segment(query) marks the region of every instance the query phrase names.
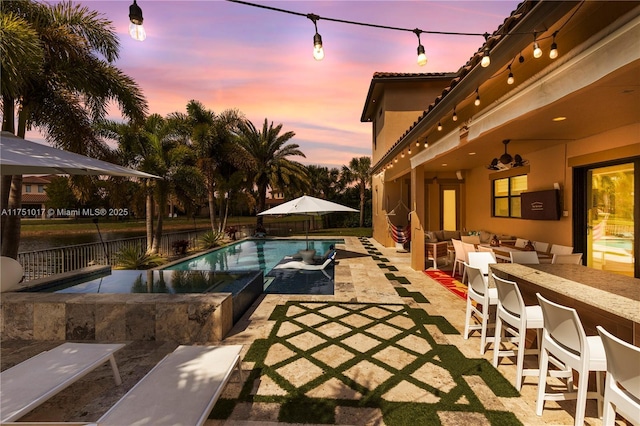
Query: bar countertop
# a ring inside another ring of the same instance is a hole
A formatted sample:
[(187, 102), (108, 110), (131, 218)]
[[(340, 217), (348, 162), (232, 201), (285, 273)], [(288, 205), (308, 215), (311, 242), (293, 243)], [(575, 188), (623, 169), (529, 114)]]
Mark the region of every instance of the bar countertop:
[(632, 321), (640, 324), (640, 279), (630, 277), (586, 267), (582, 265), (564, 264), (550, 264), (528, 265), (505, 263), (491, 264), (493, 270), (502, 272), (556, 292), (584, 303), (601, 309)]

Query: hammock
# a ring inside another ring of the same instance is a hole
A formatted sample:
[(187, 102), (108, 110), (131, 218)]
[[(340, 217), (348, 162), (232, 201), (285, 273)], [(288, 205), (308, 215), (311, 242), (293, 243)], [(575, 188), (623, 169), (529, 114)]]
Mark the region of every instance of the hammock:
[(395, 243), (404, 244), (410, 241), (411, 238), (410, 227), (409, 225), (403, 226), (395, 226), (387, 217), (389, 227), (389, 231)]

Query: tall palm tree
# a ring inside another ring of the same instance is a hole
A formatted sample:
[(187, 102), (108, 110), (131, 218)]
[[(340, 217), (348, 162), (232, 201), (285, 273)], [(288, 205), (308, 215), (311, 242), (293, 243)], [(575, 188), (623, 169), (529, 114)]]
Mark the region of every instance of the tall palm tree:
[[(305, 166), (288, 158), (292, 156), (306, 157), (297, 144), (287, 143), (296, 135), (292, 130), (281, 134), (282, 124), (275, 126), (265, 118), (261, 132), (248, 120), (241, 123), (239, 127), (240, 136), (239, 141), (249, 162), (248, 170), (257, 189), (256, 209), (258, 213), (265, 210), (267, 188), (285, 188), (295, 180), (308, 181)], [(257, 216), (257, 226), (263, 226), (263, 216)]]
[(372, 176), (371, 171), (371, 158), (366, 156), (357, 158), (352, 158), (348, 167), (343, 165), (343, 172), (342, 170), (343, 178), (348, 182), (356, 182), (356, 184), (359, 188), (360, 196), (360, 219), (359, 226), (364, 227), (364, 217), (365, 195), (367, 187), (371, 187), (371, 180)]
[[(224, 229), (224, 225), (216, 226), (216, 194), (225, 197), (225, 191), (218, 191), (218, 182), (226, 182), (229, 177), (221, 175), (221, 170), (225, 169), (224, 164), (230, 164), (236, 168), (242, 164), (243, 157), (237, 155), (236, 135), (238, 126), (244, 119), (243, 113), (235, 109), (228, 109), (217, 115), (213, 111), (209, 110), (199, 101), (191, 100), (187, 105), (187, 114), (174, 113), (168, 117), (176, 122), (176, 126), (191, 142), (197, 153), (199, 169), (204, 177), (207, 191), (211, 229), (216, 233)], [(224, 218), (221, 223), (225, 222)]]
[[(91, 156), (99, 156), (107, 150), (92, 130), (92, 122), (104, 116), (110, 101), (116, 101), (125, 116), (136, 121), (143, 118), (147, 105), (137, 84), (111, 64), (118, 57), (119, 43), (112, 23), (89, 9), (66, 1), (52, 6), (29, 0), (4, 1), (0, 12), (1, 22), (10, 24), (8, 29), (3, 27), (1, 60), (3, 121), (2, 128), (24, 138), (27, 128), (34, 127), (42, 131), (48, 141), (60, 147)], [(20, 235), (20, 219), (17, 215), (4, 218), (2, 229), (2, 255), (16, 257)], [(1, 207), (19, 208), (21, 204), (22, 176), (13, 176), (2, 180)], [(23, 24), (25, 31), (10, 31), (17, 23)], [(21, 44), (30, 48), (25, 52), (11, 48)], [(17, 127), (13, 120), (17, 116)]]

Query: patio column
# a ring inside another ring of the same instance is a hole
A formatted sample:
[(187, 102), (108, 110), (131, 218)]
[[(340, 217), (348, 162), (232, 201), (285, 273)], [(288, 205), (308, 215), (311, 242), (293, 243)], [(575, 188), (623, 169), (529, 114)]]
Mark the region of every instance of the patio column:
[(425, 197), (424, 170), (422, 165), (411, 169), (411, 204), (410, 209), (412, 210), (411, 217), (411, 267), (415, 270), (423, 270), (425, 267), (425, 257), (424, 234), (425, 230), (422, 225), (425, 221)]

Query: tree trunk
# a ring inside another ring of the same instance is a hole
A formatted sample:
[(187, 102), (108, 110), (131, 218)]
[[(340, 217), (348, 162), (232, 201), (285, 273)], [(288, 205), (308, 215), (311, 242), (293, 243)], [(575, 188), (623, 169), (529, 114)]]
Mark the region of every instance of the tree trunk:
[(151, 253), (153, 242), (153, 229), (154, 207), (153, 196), (151, 183), (151, 179), (147, 179), (146, 184), (146, 226), (147, 246), (146, 251)]
[[(10, 257), (16, 260), (20, 241), (21, 220), (19, 214), (11, 214), (6, 216), (6, 219), (2, 231), (2, 247), (0, 252), (2, 256)], [(22, 182), (22, 175), (14, 175), (12, 178), (9, 198), (8, 203), (8, 208), (10, 211), (14, 209), (20, 209), (22, 201), (21, 202)]]
[(364, 214), (365, 194), (365, 183), (363, 180), (360, 185), (360, 225), (358, 226), (363, 227), (364, 225)]
[(151, 250), (151, 253), (158, 253), (160, 248), (161, 239), (162, 239), (163, 218), (166, 213), (167, 195), (168, 190), (166, 182), (157, 182), (158, 190), (156, 194), (158, 215), (154, 238)]
[[(266, 200), (266, 196), (267, 186), (261, 183), (258, 187), (258, 197), (257, 204), (256, 213), (259, 213), (265, 210)], [(264, 216), (257, 215), (257, 226), (263, 227), (264, 220)]]
[[(14, 99), (3, 95), (3, 108), (2, 127), (2, 131), (6, 131), (15, 134), (15, 123), (14, 119), (15, 109), (15, 103)], [(0, 184), (0, 211), (3, 211), (8, 208), (9, 199), (12, 177), (11, 175), (3, 175)], [(5, 229), (7, 215), (0, 215), (0, 246), (4, 240), (3, 232), (1, 231)]]
[(216, 216), (215, 207), (216, 203), (215, 196), (215, 192), (214, 188), (210, 185), (208, 185), (208, 206), (210, 219), (210, 223), (212, 232), (216, 233), (216, 226), (215, 228), (216, 220), (215, 221)]

